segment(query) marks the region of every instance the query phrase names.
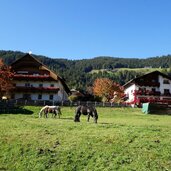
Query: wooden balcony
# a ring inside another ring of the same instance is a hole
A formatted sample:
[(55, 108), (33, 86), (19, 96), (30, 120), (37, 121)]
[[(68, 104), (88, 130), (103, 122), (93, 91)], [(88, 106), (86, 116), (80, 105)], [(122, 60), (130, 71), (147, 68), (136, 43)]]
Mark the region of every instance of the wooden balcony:
[(52, 93), (56, 93), (60, 90), (59, 89), (58, 87), (30, 87), (20, 86), (16, 86), (14, 90), (16, 92), (31, 92), (35, 93), (38, 92), (36, 93), (40, 92), (42, 93), (45, 92)]
[(28, 80), (41, 81), (39, 80), (44, 81), (50, 81), (55, 80), (49, 75), (34, 75), (20, 74), (15, 74), (14, 76), (14, 80)]
[(158, 82), (139, 82), (137, 83), (139, 86), (143, 86), (148, 87), (146, 86), (151, 87), (160, 87), (160, 83)]
[(148, 90), (144, 91), (140, 90), (136, 90), (135, 93), (136, 95), (140, 95), (153, 96), (159, 96), (162, 94), (158, 91), (150, 91)]
[(165, 99), (161, 100), (160, 98), (154, 98), (140, 97), (142, 98), (138, 98), (137, 101), (140, 103), (148, 103), (146, 102), (155, 103), (167, 104), (171, 104), (171, 98), (169, 99)]

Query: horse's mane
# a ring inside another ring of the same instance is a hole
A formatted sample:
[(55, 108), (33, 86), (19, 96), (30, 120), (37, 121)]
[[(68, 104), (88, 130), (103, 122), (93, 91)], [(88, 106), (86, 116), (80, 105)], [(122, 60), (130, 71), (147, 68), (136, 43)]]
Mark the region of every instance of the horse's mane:
[(41, 116), (43, 111), (49, 107), (47, 104), (46, 106), (42, 107), (39, 113), (39, 118)]

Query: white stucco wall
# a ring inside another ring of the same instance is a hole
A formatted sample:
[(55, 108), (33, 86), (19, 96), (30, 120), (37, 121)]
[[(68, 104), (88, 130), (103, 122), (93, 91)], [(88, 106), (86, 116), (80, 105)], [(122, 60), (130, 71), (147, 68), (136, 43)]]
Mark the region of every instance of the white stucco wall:
[[(53, 86), (60, 89), (59, 90), (57, 93), (52, 92), (54, 93), (49, 93), (43, 92), (42, 94), (38, 92), (39, 93), (31, 93), (29, 92), (27, 93), (31, 95), (31, 99), (34, 100), (38, 100), (38, 95), (40, 94), (42, 95), (42, 99), (40, 100), (50, 100), (49, 97), (51, 95), (53, 95), (53, 100), (56, 101), (64, 101), (68, 99), (68, 95), (67, 94), (64, 90), (63, 86), (60, 81), (56, 82), (57, 81), (34, 81), (36, 82), (32, 81), (16, 81), (15, 83), (17, 88), (18, 85), (18, 87), (20, 86), (25, 87), (26, 82), (28, 84), (29, 82), (31, 88), (32, 87), (39, 87), (40, 84), (43, 84), (43, 87), (51, 87), (51, 84), (55, 85)], [(15, 93), (15, 99), (18, 99), (23, 98), (23, 94), (25, 93)]]
[[(159, 90), (161, 93), (162, 95), (164, 93), (164, 89), (169, 89), (169, 90), (171, 94), (171, 80), (170, 80), (166, 78), (161, 77), (163, 76), (159, 76), (160, 87)], [(163, 80), (168, 80), (169, 82), (169, 84), (163, 84)]]
[(134, 99), (134, 91), (138, 89), (137, 88), (135, 84), (132, 85), (124, 90), (124, 93), (129, 97), (127, 101), (128, 102), (132, 102)]
[[(128, 98), (127, 102), (130, 102), (134, 100), (134, 96), (133, 93), (135, 90), (139, 90), (139, 88), (143, 88), (141, 89), (145, 88), (147, 90), (152, 91), (152, 88), (155, 88), (156, 91), (160, 91), (161, 94), (160, 99), (169, 98), (171, 98), (171, 97), (167, 96), (162, 96), (164, 93), (164, 89), (169, 89), (169, 90), (171, 94), (171, 80), (168, 79), (163, 77), (162, 75), (159, 75), (159, 78), (158, 78), (160, 85), (159, 87), (155, 87), (143, 86), (137, 86), (134, 84), (124, 90), (125, 94), (129, 96), (129, 100)], [(168, 80), (169, 84), (164, 84), (163, 82), (164, 80)], [(147, 97), (146, 95), (141, 95), (142, 97), (144, 97), (142, 96)]]

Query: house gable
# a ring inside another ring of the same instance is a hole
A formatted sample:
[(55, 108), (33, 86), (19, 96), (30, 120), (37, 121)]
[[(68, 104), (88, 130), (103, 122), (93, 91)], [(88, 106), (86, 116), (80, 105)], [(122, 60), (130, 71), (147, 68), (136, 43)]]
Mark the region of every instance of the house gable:
[(153, 71), (155, 72), (151, 72), (144, 75), (131, 80), (124, 85), (122, 86), (125, 88), (126, 88), (134, 84), (142, 86), (142, 85), (147, 86), (159, 86), (159, 75), (160, 75), (164, 78), (166, 78), (170, 80), (171, 80), (171, 78), (168, 76), (158, 71)]
[(11, 65), (13, 69), (13, 70), (17, 70), (25, 68), (34, 68), (39, 69), (39, 67), (43, 65), (43, 63), (42, 65), (39, 61), (29, 54), (27, 54), (21, 58), (17, 60), (13, 63)]
[(11, 67), (15, 74), (14, 75), (14, 82), (16, 85), (16, 92), (21, 93), (19, 94), (29, 93), (33, 93), (34, 98), (35, 97), (39, 95), (37, 94), (42, 94), (42, 98), (46, 93), (46, 98), (47, 100), (47, 96), (54, 94), (54, 97), (59, 98), (56, 96), (60, 96), (60, 99), (66, 99), (68, 93), (70, 95), (70, 91), (64, 80), (58, 75), (56, 74), (38, 60), (31, 55), (27, 54), (13, 63), (12, 62)]

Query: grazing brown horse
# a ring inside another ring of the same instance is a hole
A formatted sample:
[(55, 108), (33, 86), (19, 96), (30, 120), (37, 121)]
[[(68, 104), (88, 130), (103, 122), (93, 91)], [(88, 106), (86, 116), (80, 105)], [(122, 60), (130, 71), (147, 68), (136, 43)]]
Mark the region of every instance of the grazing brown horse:
[(80, 118), (81, 114), (86, 115), (88, 116), (87, 120), (89, 123), (90, 116), (93, 117), (95, 123), (97, 123), (98, 118), (98, 114), (96, 108), (91, 106), (85, 106), (81, 105), (76, 108), (74, 121), (76, 122), (80, 122)]
[(54, 117), (55, 118), (58, 114), (59, 119), (61, 117), (59, 116), (63, 113), (61, 113), (61, 108), (58, 106), (49, 106), (48, 105), (44, 106), (40, 111), (39, 114), (39, 118), (43, 117), (42, 116), (42, 113), (44, 113), (44, 115), (47, 119), (48, 117), (48, 113), (52, 113), (52, 117)]

